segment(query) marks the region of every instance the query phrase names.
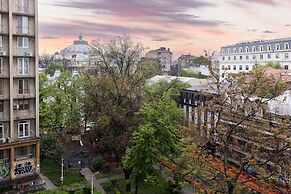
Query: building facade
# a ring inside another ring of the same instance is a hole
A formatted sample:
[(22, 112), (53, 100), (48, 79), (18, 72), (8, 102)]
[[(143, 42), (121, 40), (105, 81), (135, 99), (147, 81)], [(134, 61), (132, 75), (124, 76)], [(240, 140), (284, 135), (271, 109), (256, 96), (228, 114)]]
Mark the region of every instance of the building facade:
[(153, 58), (158, 60), (160, 66), (161, 74), (166, 75), (170, 75), (171, 71), (172, 57), (173, 53), (170, 50), (170, 48), (166, 49), (165, 47), (162, 47), (156, 50), (153, 50), (149, 51), (146, 55), (146, 57)]
[(291, 69), (291, 38), (281, 38), (283, 39), (263, 40), (249, 41), (238, 43), (231, 45), (221, 47), (219, 59), (220, 69), (220, 73), (222, 80), (229, 73), (247, 72), (252, 70), (255, 64), (265, 64), (271, 61), (275, 63), (279, 63), (283, 69)]
[(28, 180), (28, 178), (38, 174), (40, 166), (39, 133), (39, 124), (38, 73), (38, 4), (37, 0), (1, 0), (0, 3), (0, 97), (0, 189), (5, 186), (10, 186), (17, 182)]
[(178, 65), (182, 68), (189, 68), (191, 66), (195, 65), (195, 59), (196, 57), (190, 54), (186, 55), (181, 55), (178, 59)]

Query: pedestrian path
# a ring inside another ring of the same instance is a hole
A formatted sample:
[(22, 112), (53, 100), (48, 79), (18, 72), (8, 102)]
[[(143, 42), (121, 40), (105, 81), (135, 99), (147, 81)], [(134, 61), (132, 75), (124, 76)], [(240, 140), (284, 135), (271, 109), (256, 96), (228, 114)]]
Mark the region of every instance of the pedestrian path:
[(53, 189), (57, 188), (56, 185), (45, 176), (43, 174), (39, 175), (44, 179), (46, 184), (45, 187), (47, 189)]
[[(99, 179), (96, 179), (94, 175), (93, 179), (93, 183), (94, 187), (98, 190), (97, 191), (101, 192), (101, 194), (106, 194), (106, 193), (102, 187), (101, 184), (105, 182), (107, 182), (113, 180), (124, 178), (124, 175), (122, 174), (117, 174), (119, 175), (114, 175), (112, 176)], [(92, 179), (92, 175), (94, 174), (89, 168), (85, 168), (80, 171), (83, 176), (84, 176), (87, 181), (91, 183)]]

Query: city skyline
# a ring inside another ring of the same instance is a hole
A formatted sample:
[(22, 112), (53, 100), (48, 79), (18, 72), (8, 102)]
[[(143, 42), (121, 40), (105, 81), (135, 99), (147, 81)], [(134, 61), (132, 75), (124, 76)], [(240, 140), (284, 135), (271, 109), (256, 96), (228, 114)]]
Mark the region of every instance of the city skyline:
[(174, 59), (181, 54), (186, 54), (191, 53), (195, 55), (199, 55), (203, 54), (203, 50), (219, 50), (220, 46), (226, 45), (245, 40), (283, 38), (282, 37), (290, 37), (291, 23), (283, 18), (290, 18), (291, 14), (288, 10), (291, 2), (287, 0), (283, 1), (273, 0), (241, 0), (237, 1), (225, 0), (218, 0), (214, 2), (209, 0), (182, 0), (178, 1), (170, 0), (161, 0), (157, 1), (151, 0), (146, 1), (118, 0), (76, 0), (72, 1), (66, 0), (59, 1), (55, 0), (48, 1), (40, 0), (39, 4), (40, 46), (40, 54), (48, 53), (50, 54), (61, 49), (70, 44), (82, 33), (88, 41), (95, 39), (107, 39), (116, 35), (125, 33), (129, 34), (135, 39), (143, 44), (147, 50), (158, 48), (162, 46), (169, 47), (174, 53)]

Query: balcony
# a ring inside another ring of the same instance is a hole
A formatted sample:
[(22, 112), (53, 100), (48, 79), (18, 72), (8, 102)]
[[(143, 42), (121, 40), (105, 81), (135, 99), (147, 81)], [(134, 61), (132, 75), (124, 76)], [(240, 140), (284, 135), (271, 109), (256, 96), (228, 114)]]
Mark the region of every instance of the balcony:
[(23, 35), (29, 35), (29, 27), (27, 26), (16, 26), (16, 34)]
[(31, 52), (29, 48), (18, 48), (20, 47), (16, 48), (16, 51), (15, 56), (26, 57), (33, 57), (34, 54)]

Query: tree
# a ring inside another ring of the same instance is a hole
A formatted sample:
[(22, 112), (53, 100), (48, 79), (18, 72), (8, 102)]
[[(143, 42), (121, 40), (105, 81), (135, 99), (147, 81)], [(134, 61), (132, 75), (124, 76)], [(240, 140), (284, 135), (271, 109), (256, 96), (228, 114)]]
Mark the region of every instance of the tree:
[[(143, 101), (147, 79), (151, 77), (156, 69), (155, 64), (151, 63), (151, 60), (147, 60), (141, 57), (143, 47), (138, 43), (133, 42), (129, 36), (119, 36), (107, 42), (93, 42), (93, 46), (97, 49), (92, 54), (98, 57), (96, 64), (98, 71), (87, 75), (85, 81), (85, 116), (88, 120), (95, 121), (96, 125), (87, 138), (91, 141), (97, 140), (97, 145), (101, 151), (112, 152), (120, 161), (125, 152), (126, 148), (130, 146), (130, 142), (133, 132), (137, 129), (141, 117), (135, 114), (139, 111)], [(124, 169), (125, 176), (127, 179), (130, 177), (131, 169)], [(131, 189), (128, 186), (127, 190)]]
[(136, 186), (135, 193), (138, 193), (138, 181), (142, 181), (150, 176), (155, 176), (153, 165), (159, 162), (159, 159), (172, 158), (176, 157), (180, 153), (181, 147), (181, 143), (182, 135), (178, 127), (179, 120), (180, 120), (182, 111), (178, 108), (176, 103), (172, 100), (169, 93), (165, 93), (161, 98), (156, 101), (147, 104), (141, 109), (140, 113), (144, 120), (143, 124), (140, 126), (138, 131), (134, 134), (133, 141), (133, 146), (127, 150), (124, 162), (124, 165), (128, 168), (133, 169), (133, 174), (135, 178), (136, 182)]
[(282, 68), (281, 64), (277, 62), (278, 63), (276, 63), (272, 61), (268, 61), (265, 65), (265, 67), (271, 67), (275, 69), (282, 69)]
[[(215, 182), (212, 189), (217, 193), (237, 193), (240, 185), (247, 185), (252, 181), (268, 181), (278, 175), (278, 169), (291, 169), (289, 157), (287, 152), (291, 147), (291, 143), (288, 134), (290, 131), (290, 118), (283, 116), (277, 116), (268, 112), (266, 108), (267, 103), (279, 95), (285, 90), (285, 86), (282, 80), (277, 80), (265, 74), (263, 67), (257, 66), (251, 73), (247, 74), (242, 73), (229, 75), (225, 82), (220, 82), (219, 77), (216, 73), (215, 69), (211, 69), (214, 80), (210, 86), (211, 93), (201, 92), (200, 95), (205, 96), (206, 102), (200, 102), (205, 105), (196, 110), (202, 114), (208, 114), (213, 115), (211, 126), (203, 126), (195, 124), (191, 126), (191, 130), (197, 131), (197, 134), (193, 136), (196, 140), (202, 137), (209, 141), (207, 145), (200, 144), (209, 151), (210, 144), (214, 149), (210, 149), (212, 153), (218, 153), (221, 157), (223, 170), (218, 174), (209, 175), (207, 182)], [(253, 169), (248, 172), (256, 176), (255, 177), (244, 181), (239, 180), (244, 171), (249, 169)], [(212, 159), (207, 154), (199, 160), (209, 164)], [(228, 166), (232, 160), (237, 168), (236, 172), (231, 172)], [(213, 164), (212, 168), (217, 169), (219, 165), (215, 166)], [(239, 144), (238, 140), (244, 142)]]

